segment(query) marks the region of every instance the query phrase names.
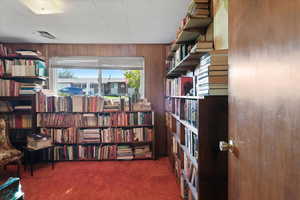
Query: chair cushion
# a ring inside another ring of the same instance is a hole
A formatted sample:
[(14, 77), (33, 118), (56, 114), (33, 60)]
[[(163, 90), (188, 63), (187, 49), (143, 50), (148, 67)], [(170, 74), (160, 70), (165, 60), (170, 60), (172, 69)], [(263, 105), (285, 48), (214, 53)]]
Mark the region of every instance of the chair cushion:
[(1, 160), (14, 159), (14, 158), (22, 155), (22, 154), (19, 150), (13, 149), (9, 149), (11, 150), (1, 150), (0, 153), (0, 163), (1, 161)]

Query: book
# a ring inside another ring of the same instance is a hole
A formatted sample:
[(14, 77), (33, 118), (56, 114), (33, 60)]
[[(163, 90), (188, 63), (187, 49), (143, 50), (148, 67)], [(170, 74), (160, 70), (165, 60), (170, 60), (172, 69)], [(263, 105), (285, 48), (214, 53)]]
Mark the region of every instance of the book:
[(228, 89), (210, 89), (212, 88), (204, 90), (199, 90), (198, 93), (200, 95), (208, 96), (213, 95), (217, 96), (218, 95), (228, 95)]
[(213, 65), (207, 64), (209, 65), (205, 65), (200, 67), (200, 66), (195, 69), (194, 73), (196, 76), (200, 74), (205, 73), (209, 71), (228, 71), (228, 65)]
[(209, 71), (200, 73), (197, 77), (199, 81), (200, 80), (202, 80), (200, 79), (210, 76), (208, 77), (221, 76), (226, 76), (228, 75), (228, 71), (227, 70), (225, 71)]
[(201, 78), (197, 80), (197, 83), (200, 84), (227, 84), (228, 82), (228, 77), (226, 76), (209, 76), (207, 77)]
[(197, 42), (191, 51), (192, 53), (203, 52), (212, 51), (213, 49), (213, 42), (209, 41), (200, 41), (198, 42)]

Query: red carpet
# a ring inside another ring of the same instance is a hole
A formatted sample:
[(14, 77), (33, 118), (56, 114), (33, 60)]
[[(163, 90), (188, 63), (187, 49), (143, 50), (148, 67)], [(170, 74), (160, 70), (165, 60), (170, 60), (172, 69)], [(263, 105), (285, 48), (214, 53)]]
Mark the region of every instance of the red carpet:
[[(94, 199), (105, 200), (179, 200), (180, 192), (174, 176), (171, 171), (167, 157), (156, 161), (133, 161), (111, 162), (60, 162), (56, 164), (54, 170), (51, 169), (51, 165), (43, 164), (35, 171), (32, 178), (28, 172), (22, 172), (22, 179), (21, 181), (26, 200), (78, 200), (90, 200)], [(2, 183), (8, 176), (13, 176), (15, 171), (14, 167), (10, 167), (6, 172), (0, 171)]]

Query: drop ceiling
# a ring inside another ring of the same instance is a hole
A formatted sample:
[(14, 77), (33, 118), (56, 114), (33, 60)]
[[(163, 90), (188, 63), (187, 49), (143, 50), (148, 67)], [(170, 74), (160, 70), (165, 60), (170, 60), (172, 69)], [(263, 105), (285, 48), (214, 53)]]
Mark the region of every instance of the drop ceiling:
[[(44, 43), (169, 43), (174, 39), (180, 20), (184, 17), (189, 1), (187, 0), (62, 0), (65, 5), (65, 13), (48, 15), (36, 15), (27, 7), (18, 0), (1, 0), (0, 9), (1, 16), (0, 19), (0, 42), (21, 42)], [(41, 37), (36, 31), (46, 31), (56, 36), (54, 40)]]

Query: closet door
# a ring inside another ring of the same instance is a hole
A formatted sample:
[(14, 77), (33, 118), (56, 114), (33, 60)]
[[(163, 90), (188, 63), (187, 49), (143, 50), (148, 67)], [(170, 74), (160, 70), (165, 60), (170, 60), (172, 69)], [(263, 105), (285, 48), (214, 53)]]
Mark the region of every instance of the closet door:
[(229, 200), (300, 200), (300, 194), (300, 0), (229, 0), (229, 61), (230, 65), (229, 80), (229, 139), (233, 141), (232, 152), (228, 152), (229, 156)]

